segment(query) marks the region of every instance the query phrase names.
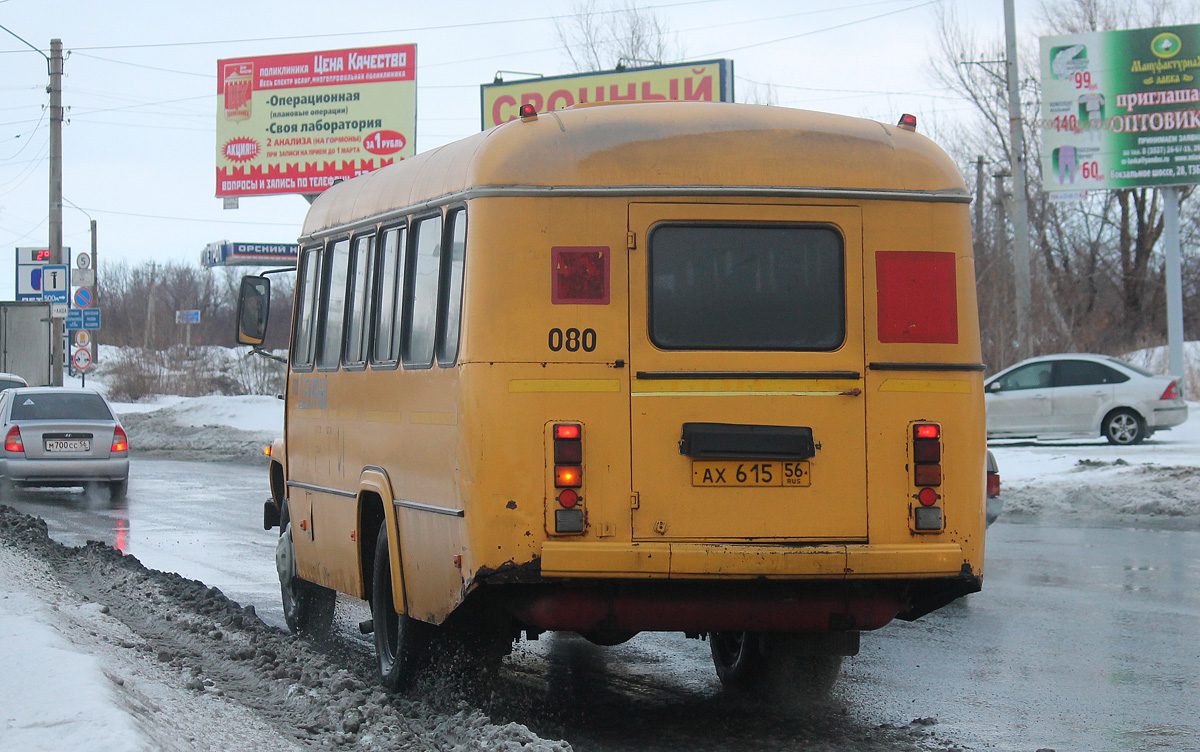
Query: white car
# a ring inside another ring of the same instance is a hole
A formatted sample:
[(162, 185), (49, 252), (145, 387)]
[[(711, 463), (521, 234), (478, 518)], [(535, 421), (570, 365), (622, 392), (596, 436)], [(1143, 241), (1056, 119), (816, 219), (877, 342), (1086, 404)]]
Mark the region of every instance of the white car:
[(1039, 437), (1043, 438), (1104, 436), (1110, 443), (1122, 445), (1137, 444), (1157, 431), (1181, 424), (1187, 419), (1188, 409), (1182, 394), (1181, 377), (1156, 375), (1113, 357), (1091, 354), (1055, 354), (1028, 359), (1001, 371), (984, 382), (988, 438)]

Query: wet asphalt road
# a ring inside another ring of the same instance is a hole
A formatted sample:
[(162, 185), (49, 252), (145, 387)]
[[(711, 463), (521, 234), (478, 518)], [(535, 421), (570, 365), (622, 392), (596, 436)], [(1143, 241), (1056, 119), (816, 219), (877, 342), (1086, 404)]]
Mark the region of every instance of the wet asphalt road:
[[(884, 725), (901, 727), (924, 718), (938, 748), (1128, 752), (1139, 750), (1200, 751), (1200, 532), (1053, 524), (1015, 524), (1003, 518), (989, 529), (984, 590), (913, 623), (897, 622), (863, 637), (861, 655), (847, 660), (831, 702), (790, 724), (757, 707), (736, 707), (721, 690), (710, 665), (707, 644), (675, 635), (643, 634), (615, 648), (600, 648), (568, 635), (520, 643), (505, 675), (505, 684), (521, 689), (526, 700), (504, 703), (501, 711), (546, 736), (563, 736), (582, 749), (743, 749), (748, 742), (761, 749), (803, 748), (828, 736), (841, 745)], [(261, 506), (267, 495), (264, 467), (140, 459), (133, 463), (129, 498), (116, 506), (78, 491), (42, 489), (3, 502), (47, 520), (53, 538), (71, 546), (98, 539), (136, 556), (148, 567), (176, 572), (218, 587), (237, 602), (251, 603), (268, 623), (282, 625), (273, 556), (276, 532), (261, 529)], [(534, 712), (541, 701), (588, 709), (588, 713)], [(677, 745), (663, 743), (668, 734), (680, 739)]]

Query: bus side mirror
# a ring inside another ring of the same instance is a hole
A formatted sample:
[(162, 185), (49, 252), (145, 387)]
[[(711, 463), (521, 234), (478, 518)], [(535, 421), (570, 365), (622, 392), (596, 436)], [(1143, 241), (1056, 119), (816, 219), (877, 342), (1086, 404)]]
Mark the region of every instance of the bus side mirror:
[(270, 306), (270, 281), (264, 276), (254, 276), (248, 275), (243, 277), (239, 295), (237, 315), (237, 343), (257, 347), (262, 345), (265, 340)]

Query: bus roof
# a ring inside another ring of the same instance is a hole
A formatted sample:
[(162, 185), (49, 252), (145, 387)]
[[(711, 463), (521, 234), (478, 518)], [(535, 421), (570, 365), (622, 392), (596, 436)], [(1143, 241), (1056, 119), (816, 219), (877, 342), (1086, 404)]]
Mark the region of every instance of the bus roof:
[(925, 137), (911, 131), (863, 119), (774, 106), (695, 102), (648, 102), (575, 107), (510, 122), (331, 187), (315, 201), (305, 221), (303, 235), (307, 237), (373, 219), (479, 195), (512, 194), (612, 195), (615, 190), (633, 195), (675, 195), (700, 190), (727, 195), (770, 195), (774, 193), (862, 194), (913, 200), (970, 201), (959, 170), (945, 152)]

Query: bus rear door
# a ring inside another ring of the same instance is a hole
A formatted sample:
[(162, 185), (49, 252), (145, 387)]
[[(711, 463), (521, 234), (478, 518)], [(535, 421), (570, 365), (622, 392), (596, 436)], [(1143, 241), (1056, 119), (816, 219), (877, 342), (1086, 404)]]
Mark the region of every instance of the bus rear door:
[(861, 214), (857, 207), (636, 203), (630, 205), (630, 334), (633, 539), (644, 541), (865, 541), (867, 536), (866, 469)]

